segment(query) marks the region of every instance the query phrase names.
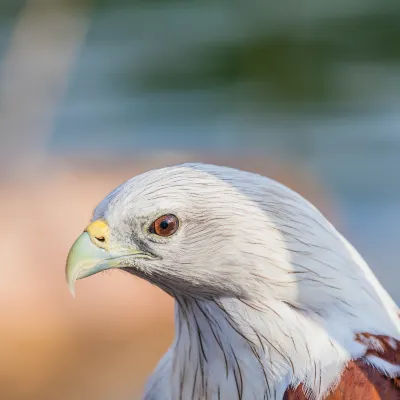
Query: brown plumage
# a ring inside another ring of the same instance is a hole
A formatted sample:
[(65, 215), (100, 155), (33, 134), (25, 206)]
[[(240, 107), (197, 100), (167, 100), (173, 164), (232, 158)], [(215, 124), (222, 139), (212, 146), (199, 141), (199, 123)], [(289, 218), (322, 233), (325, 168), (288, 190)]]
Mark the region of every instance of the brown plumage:
[[(371, 366), (362, 359), (349, 362), (338, 383), (323, 400), (400, 400), (400, 376), (392, 379), (387, 377), (375, 368)], [(380, 358), (394, 365), (400, 364), (400, 341), (384, 336), (363, 333), (356, 335), (356, 340), (364, 344), (369, 346), (366, 355), (372, 355)], [(301, 384), (296, 388), (290, 388), (286, 390), (283, 400), (309, 400)]]

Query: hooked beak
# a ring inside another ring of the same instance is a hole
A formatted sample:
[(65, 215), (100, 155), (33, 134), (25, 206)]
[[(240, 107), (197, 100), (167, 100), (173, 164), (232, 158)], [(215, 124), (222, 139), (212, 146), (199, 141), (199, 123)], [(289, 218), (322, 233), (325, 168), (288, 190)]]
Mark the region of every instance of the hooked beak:
[(108, 269), (119, 267), (123, 267), (120, 262), (130, 256), (145, 254), (137, 250), (126, 252), (110, 252), (109, 245), (109, 225), (103, 220), (97, 220), (90, 224), (78, 238), (72, 246), (68, 255), (66, 267), (66, 278), (72, 296), (75, 296), (75, 281), (95, 274)]

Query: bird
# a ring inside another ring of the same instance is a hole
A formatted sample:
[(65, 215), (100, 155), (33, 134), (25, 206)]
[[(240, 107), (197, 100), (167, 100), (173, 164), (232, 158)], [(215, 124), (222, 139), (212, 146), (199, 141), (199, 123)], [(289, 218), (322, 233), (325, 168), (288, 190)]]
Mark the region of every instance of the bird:
[(136, 176), (117, 187), (98, 204), (93, 213), (91, 222), (70, 248), (66, 265), (66, 277), (70, 290), (74, 295), (76, 281), (106, 270), (117, 269), (146, 280), (160, 288), (174, 298), (175, 335), (171, 345), (148, 379), (143, 394), (143, 400), (256, 400), (260, 399), (287, 400), (357, 400), (400, 399), (400, 321), (399, 308), (359, 253), (318, 209), (302, 196), (279, 182), (260, 175), (228, 167), (197, 163), (185, 163), (152, 170)]

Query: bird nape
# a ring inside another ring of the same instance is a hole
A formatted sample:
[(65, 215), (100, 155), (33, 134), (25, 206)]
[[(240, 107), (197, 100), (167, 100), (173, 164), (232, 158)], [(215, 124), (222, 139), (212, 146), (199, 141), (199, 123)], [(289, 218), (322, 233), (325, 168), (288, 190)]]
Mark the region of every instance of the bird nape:
[(400, 320), (398, 307), (381, 285), (363, 259), (314, 206), (298, 194), (278, 183), (262, 176), (229, 168), (200, 164), (183, 164), (151, 171), (133, 178), (112, 191), (95, 209), (92, 222), (70, 249), (65, 273), (72, 293), (76, 281), (110, 268), (119, 268), (158, 286), (175, 298), (175, 339), (148, 382), (144, 394), (144, 400), (267, 399), (349, 399), (353, 400), (400, 399)]

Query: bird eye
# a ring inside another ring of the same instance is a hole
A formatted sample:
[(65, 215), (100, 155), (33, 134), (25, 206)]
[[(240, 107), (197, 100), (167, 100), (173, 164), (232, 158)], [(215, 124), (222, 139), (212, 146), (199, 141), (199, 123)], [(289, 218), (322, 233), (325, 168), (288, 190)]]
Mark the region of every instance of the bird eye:
[(179, 226), (179, 222), (177, 217), (171, 214), (169, 214), (158, 218), (156, 221), (154, 221), (150, 228), (150, 232), (164, 237), (170, 236), (176, 232)]

